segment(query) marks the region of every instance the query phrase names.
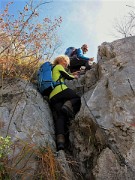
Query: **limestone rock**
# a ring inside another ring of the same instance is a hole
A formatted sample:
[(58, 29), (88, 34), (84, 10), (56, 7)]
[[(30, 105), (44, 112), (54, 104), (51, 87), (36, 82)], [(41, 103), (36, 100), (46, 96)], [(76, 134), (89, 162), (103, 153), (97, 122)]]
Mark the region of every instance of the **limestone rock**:
[[(9, 80), (4, 80), (2, 96), (2, 102), (0, 108), (0, 135), (4, 137), (7, 136), (11, 136), (11, 141), (17, 146), (11, 154), (10, 152), (10, 160), (15, 155), (18, 162), (18, 154), (23, 153), (23, 148), (26, 149), (26, 144), (30, 144), (36, 147), (41, 148), (45, 148), (48, 144), (55, 151), (54, 131), (54, 127), (53, 120), (50, 109), (47, 102), (43, 98), (31, 84), (26, 81), (20, 80), (7, 79)], [(26, 150), (26, 157), (24, 154), (24, 157), (16, 167), (20, 168), (25, 166), (25, 165), (28, 160), (27, 166), (33, 171), (29, 170), (30, 176), (35, 173), (38, 164), (33, 155), (30, 161), (28, 161), (29, 154)], [(15, 167), (16, 162), (11, 165)], [(25, 180), (30, 177), (25, 176)]]
[(1, 112), (0, 120), (3, 121), (4, 125), (1, 129), (1, 133), (4, 135), (8, 134), (13, 136), (15, 141), (17, 138), (21, 138), (25, 141), (31, 137), (31, 141), (39, 145), (44, 145), (49, 142), (52, 146), (52, 147), (56, 147), (53, 139), (54, 135), (54, 127), (50, 109), (48, 105), (48, 104), (37, 91), (38, 90), (34, 89), (32, 85), (31, 85), (27, 82), (19, 80), (8, 80), (8, 81), (4, 83), (3, 92), (3, 101), (1, 107), (0, 106)]
[(135, 37), (126, 38), (118, 40), (111, 43), (104, 43), (99, 47), (98, 58), (98, 74), (99, 79), (96, 83), (94, 88), (89, 88), (89, 91), (85, 93), (82, 97), (82, 105), (81, 109), (72, 125), (70, 138), (72, 143), (73, 149), (73, 153), (76, 159), (81, 163), (80, 170), (84, 175), (86, 179), (96, 179), (98, 180), (107, 179), (111, 180), (116, 179), (120, 180), (125, 179), (135, 180), (135, 155), (134, 151), (135, 147), (135, 115), (134, 111), (135, 107), (135, 53)]
[[(92, 69), (88, 71), (85, 75), (81, 75), (78, 80), (67, 82), (68, 86), (76, 91), (81, 97), (82, 105), (80, 110), (73, 121), (72, 119), (69, 129), (70, 133), (70, 154), (78, 166), (72, 167), (73, 171), (69, 168), (65, 154), (63, 151), (59, 152), (58, 160), (64, 174), (63, 178), (68, 179), (101, 180), (105, 179), (114, 180), (114, 179), (121, 180), (135, 180), (135, 115), (134, 111), (135, 107), (135, 50), (135, 37), (131, 37), (129, 38), (122, 39), (109, 43), (105, 42), (99, 46), (98, 53), (98, 63), (93, 65)], [(54, 129), (53, 118), (48, 103), (31, 84), (22, 80), (13, 80), (9, 79), (4, 81), (4, 85), (1, 91), (0, 122), (0, 135), (6, 136), (7, 134), (12, 137), (12, 141), (18, 144), (21, 142), (32, 142), (32, 143), (43, 147), (49, 144), (55, 152)], [(33, 170), (32, 172), (33, 176), (38, 165), (34, 159), (36, 157), (32, 157), (32, 163), (28, 164)], [(14, 153), (15, 155), (21, 151), (21, 147), (20, 145)]]
[[(56, 149), (55, 140), (54, 125), (52, 113), (50, 109), (49, 104), (45, 98), (37, 91), (37, 87), (26, 81), (19, 79), (6, 79), (2, 82), (4, 82), (1, 95), (2, 99), (0, 109), (0, 136), (6, 137), (7, 135), (11, 137), (11, 140), (15, 146), (9, 155), (9, 161), (7, 166), (12, 167), (13, 170), (10, 169), (10, 177), (14, 177), (15, 180), (22, 179), (36, 179), (39, 169), (44, 162), (44, 166), (51, 166), (56, 165), (58, 169), (58, 172), (53, 172), (54, 173), (58, 173), (59, 178), (68, 179), (74, 179), (74, 177), (66, 159), (64, 152), (59, 152), (56, 158)], [(38, 153), (40, 156), (43, 151), (45, 157), (42, 157), (42, 163), (39, 158)], [(20, 170), (21, 175), (17, 175), (15, 172)], [(35, 149), (36, 154), (32, 152), (34, 152), (31, 148)], [(50, 179), (49, 175), (47, 179)], [(50, 172), (52, 173), (52, 168)], [(47, 169), (44, 170), (47, 171)], [(54, 167), (49, 167), (50, 168)]]

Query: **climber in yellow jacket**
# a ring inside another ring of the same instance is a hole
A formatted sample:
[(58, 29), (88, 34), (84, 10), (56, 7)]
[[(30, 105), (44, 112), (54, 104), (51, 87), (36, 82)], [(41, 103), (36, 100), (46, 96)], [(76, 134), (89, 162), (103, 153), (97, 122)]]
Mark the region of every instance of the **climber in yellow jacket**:
[(72, 75), (67, 72), (66, 69), (68, 66), (70, 61), (68, 56), (64, 55), (61, 55), (56, 58), (53, 63), (55, 65), (52, 71), (52, 77), (54, 81), (57, 81), (62, 82), (54, 88), (50, 94), (49, 98), (52, 109), (54, 109), (56, 112), (57, 117), (55, 119), (55, 125), (56, 137), (57, 149), (60, 150), (65, 148), (65, 140), (66, 134), (68, 130), (67, 128), (67, 124), (69, 123), (70, 118), (74, 118), (75, 114), (79, 111), (81, 104), (81, 100), (80, 96), (76, 94), (73, 90), (67, 87), (65, 83), (65, 79), (72, 80), (75, 78), (78, 78), (78, 75), (75, 73)]

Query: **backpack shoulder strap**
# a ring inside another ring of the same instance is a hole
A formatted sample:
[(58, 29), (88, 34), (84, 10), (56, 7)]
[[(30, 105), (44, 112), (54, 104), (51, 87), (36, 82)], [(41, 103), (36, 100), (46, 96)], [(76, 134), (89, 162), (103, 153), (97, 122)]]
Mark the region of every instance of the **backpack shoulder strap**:
[(74, 49), (72, 53), (71, 54), (71, 58), (72, 56), (77, 54), (77, 49)]

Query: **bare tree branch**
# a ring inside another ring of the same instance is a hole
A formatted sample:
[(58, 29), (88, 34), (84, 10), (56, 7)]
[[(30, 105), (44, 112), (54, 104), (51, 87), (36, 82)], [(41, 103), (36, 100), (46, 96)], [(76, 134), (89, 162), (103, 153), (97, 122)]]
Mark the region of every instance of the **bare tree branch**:
[[(126, 15), (128, 16), (125, 16), (121, 19), (118, 20), (117, 18), (114, 25), (114, 28), (116, 32), (118, 35), (118, 36), (122, 37), (126, 37), (133, 36), (135, 35), (135, 13), (133, 10), (131, 11)], [(134, 6), (126, 5), (126, 6), (130, 8), (135, 9), (135, 8)]]

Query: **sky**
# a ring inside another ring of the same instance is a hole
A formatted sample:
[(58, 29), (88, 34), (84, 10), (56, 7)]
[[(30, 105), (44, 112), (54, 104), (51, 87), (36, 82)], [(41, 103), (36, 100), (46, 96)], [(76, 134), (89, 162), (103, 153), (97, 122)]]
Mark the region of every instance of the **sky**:
[[(40, 18), (46, 17), (53, 18), (57, 18), (60, 16), (62, 17), (63, 21), (58, 31), (59, 36), (62, 41), (62, 45), (59, 50), (55, 53), (55, 56), (59, 55), (64, 53), (67, 47), (73, 46), (77, 48), (81, 47), (84, 44), (88, 44), (89, 50), (86, 55), (88, 57), (94, 57), (96, 63), (97, 59), (97, 55), (98, 47), (104, 42), (111, 42), (117, 39), (121, 38), (120, 36), (116, 37), (116, 33), (114, 27), (116, 19), (121, 19), (128, 14), (128, 13), (132, 9), (125, 5), (135, 6), (135, 0), (44, 0), (52, 2), (46, 4), (40, 8)], [(10, 9), (11, 13), (16, 15), (19, 9), (23, 8), (26, 1), (24, 0), (12, 0), (14, 3)], [(6, 3), (12, 1), (6, 0), (0, 0), (0, 10), (4, 9)], [(34, 1), (40, 1), (36, 0)]]

